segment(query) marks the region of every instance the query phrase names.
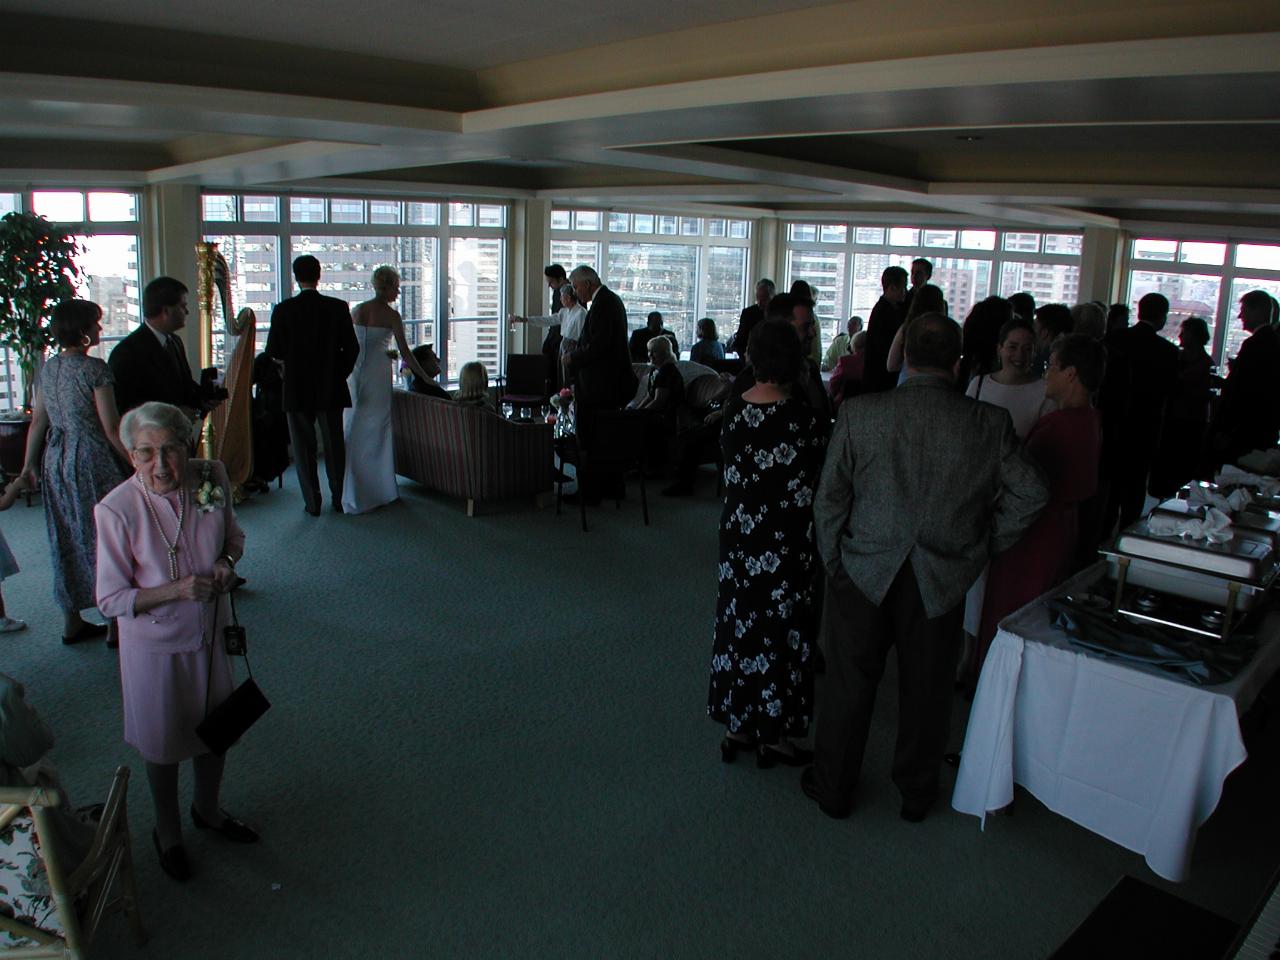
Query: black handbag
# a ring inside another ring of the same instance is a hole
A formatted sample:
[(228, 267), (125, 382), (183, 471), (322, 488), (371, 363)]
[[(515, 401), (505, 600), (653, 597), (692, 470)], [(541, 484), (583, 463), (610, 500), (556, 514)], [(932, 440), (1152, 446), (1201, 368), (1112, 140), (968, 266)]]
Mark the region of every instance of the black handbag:
[[(206, 691), (205, 717), (196, 728), (196, 733), (214, 755), (223, 756), (268, 709), (271, 705), (254, 680), (246, 651), (243, 656), (250, 676), (210, 713), (208, 705), (209, 691), (211, 683), (213, 655), (213, 644), (217, 643), (216, 616), (216, 604), (215, 600), (215, 638), (211, 641)], [(243, 640), (235, 610), (234, 591), (229, 595), (233, 625), (227, 629), (239, 630), (240, 648), (244, 652)]]

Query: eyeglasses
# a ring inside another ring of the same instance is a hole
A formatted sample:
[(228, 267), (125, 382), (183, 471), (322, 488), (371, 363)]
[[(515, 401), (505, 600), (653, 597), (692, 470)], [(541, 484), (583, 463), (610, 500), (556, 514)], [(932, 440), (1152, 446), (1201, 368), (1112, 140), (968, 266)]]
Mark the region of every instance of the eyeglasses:
[[(161, 446), (158, 451), (165, 460), (185, 454), (187, 449), (185, 445), (177, 443), (169, 443)], [(150, 462), (156, 457), (157, 448), (148, 446), (134, 447), (132, 453), (139, 462)]]

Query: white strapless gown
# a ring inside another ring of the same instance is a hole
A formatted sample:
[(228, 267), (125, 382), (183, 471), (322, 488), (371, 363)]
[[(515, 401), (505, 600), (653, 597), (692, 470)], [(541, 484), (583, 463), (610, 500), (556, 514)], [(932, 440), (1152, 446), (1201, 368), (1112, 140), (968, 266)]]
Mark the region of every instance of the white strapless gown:
[(342, 502), (343, 512), (353, 514), (367, 512), (398, 499), (391, 434), (391, 358), (386, 354), (392, 339), (391, 329), (356, 325), (355, 331), (360, 347), (357, 363), (347, 381), (353, 405), (344, 412), (344, 436), (346, 447), (346, 463)]

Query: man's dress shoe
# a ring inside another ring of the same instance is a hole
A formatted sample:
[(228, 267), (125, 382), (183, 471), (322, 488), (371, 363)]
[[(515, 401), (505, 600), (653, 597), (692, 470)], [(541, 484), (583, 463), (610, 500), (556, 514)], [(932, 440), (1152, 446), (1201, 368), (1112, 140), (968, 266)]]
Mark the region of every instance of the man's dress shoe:
[(824, 814), (834, 819), (847, 819), (852, 811), (851, 805), (843, 806), (837, 806), (826, 801), (818, 792), (814, 768), (810, 766), (805, 769), (801, 776), (801, 784), (802, 790), (807, 797), (815, 802)]

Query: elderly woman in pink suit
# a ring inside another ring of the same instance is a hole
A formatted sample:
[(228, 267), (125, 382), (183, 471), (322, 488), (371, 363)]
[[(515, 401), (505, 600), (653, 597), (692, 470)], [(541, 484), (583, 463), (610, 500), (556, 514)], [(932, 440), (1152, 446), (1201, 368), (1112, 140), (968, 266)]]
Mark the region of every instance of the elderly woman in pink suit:
[(248, 844), (258, 838), (252, 829), (220, 809), (218, 799), (224, 759), (211, 753), (194, 732), (201, 719), (233, 691), (232, 672), (220, 629), (228, 623), (226, 594), (236, 581), (235, 565), (243, 552), (244, 538), (232, 508), (225, 468), (218, 462), (187, 459), (193, 426), (181, 410), (152, 401), (127, 413), (119, 430), (136, 472), (97, 503), (97, 602), (104, 615), (118, 619), (125, 740), (143, 755), (156, 812), (153, 839), (163, 870), (177, 881), (187, 880), (191, 872), (184, 849), (178, 799), (178, 764), (192, 759), (195, 790), (190, 812), (195, 827), (212, 830), (229, 840)]

